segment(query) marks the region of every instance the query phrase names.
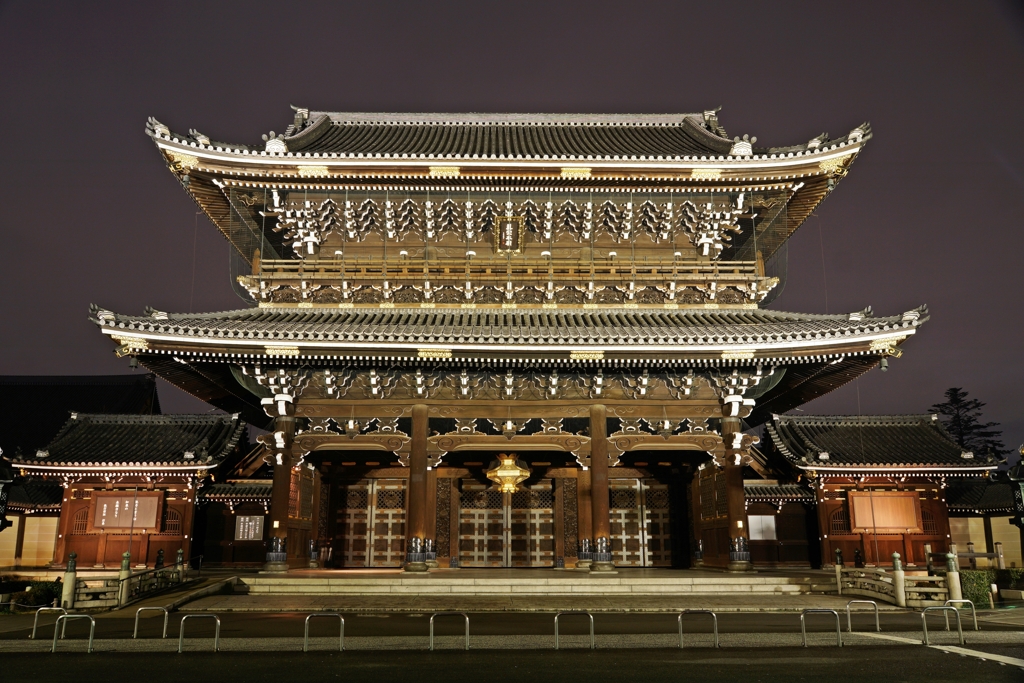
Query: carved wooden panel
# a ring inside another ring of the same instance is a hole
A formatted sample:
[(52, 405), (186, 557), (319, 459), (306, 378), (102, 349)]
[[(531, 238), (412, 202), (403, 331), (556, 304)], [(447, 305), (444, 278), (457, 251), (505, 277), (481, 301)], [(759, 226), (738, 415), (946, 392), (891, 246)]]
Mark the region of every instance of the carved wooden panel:
[(563, 507), (563, 527), (564, 553), (565, 557), (577, 557), (579, 539), (578, 534), (578, 519), (577, 480), (573, 478), (562, 479), (563, 485), (562, 503)]
[(435, 536), (436, 552), (439, 557), (446, 557), (451, 555), (451, 494), (452, 490), (451, 479), (439, 478), (436, 481), (436, 495)]

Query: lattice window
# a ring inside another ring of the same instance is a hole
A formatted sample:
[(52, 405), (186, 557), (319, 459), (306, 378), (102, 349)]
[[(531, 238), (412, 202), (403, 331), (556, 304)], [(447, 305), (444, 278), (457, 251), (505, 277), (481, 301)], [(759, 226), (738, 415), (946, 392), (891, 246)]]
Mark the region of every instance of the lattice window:
[(849, 534), (851, 531), (849, 516), (845, 508), (840, 508), (831, 513), (829, 526), (831, 534)]
[(633, 509), (637, 507), (637, 492), (632, 489), (612, 489), (610, 492), (610, 508), (615, 509)]
[(714, 498), (714, 481), (713, 477), (701, 478), (699, 486), (700, 490), (700, 497), (701, 515), (702, 519), (711, 519), (715, 517)]
[(646, 506), (651, 509), (665, 509), (669, 508), (669, 492), (665, 489), (649, 489), (646, 494)]
[(716, 516), (721, 517), (728, 515), (728, 501), (727, 480), (723, 473), (716, 473), (715, 478), (715, 506)]
[(355, 489), (349, 488), (346, 493), (345, 508), (355, 510), (365, 510), (368, 505), (368, 491), (364, 489)]
[(87, 533), (88, 523), (88, 508), (84, 508), (75, 513), (72, 522), (72, 527), (71, 534), (83, 534)]
[(379, 509), (404, 509), (405, 505), (405, 492), (401, 490), (377, 490), (376, 507)]
[(512, 498), (512, 508), (519, 509), (542, 509), (553, 508), (554, 504), (554, 494), (552, 490), (523, 490), (513, 493)]
[(462, 508), (494, 509), (498, 509), (502, 507), (502, 495), (500, 491), (490, 489), (485, 490), (470, 490), (462, 491), (460, 495), (460, 503)]
[(938, 534), (938, 529), (936, 520), (932, 512), (928, 510), (922, 509), (922, 525), (923, 533), (933, 535)]
[(166, 507), (164, 512), (163, 523), (163, 532), (166, 533), (181, 534), (182, 528), (182, 521), (181, 514), (177, 511), (169, 507)]

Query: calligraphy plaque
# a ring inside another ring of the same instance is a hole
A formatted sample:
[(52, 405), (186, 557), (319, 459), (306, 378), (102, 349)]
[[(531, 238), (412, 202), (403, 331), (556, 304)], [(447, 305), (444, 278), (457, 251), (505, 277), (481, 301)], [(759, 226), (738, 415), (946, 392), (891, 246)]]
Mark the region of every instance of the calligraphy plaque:
[(524, 228), (524, 216), (500, 216), (495, 219), (495, 250), (500, 253), (519, 253), (522, 247)]

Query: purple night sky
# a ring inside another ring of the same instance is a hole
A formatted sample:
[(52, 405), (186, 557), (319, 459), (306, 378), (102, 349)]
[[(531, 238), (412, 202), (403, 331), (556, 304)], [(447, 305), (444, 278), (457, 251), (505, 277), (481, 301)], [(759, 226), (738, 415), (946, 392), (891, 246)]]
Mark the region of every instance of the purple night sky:
[[(1024, 11), (1012, 2), (704, 3), (540, 2), (358, 3), (56, 3), (0, 1), (0, 81), (2, 234), (10, 238), (1, 270), (3, 332), (0, 374), (90, 374), (129, 371), (87, 318), (89, 302), (124, 313), (140, 313), (145, 305), (176, 312), (225, 310), (243, 306), (229, 285), (227, 244), (166, 169), (143, 128), (150, 115), (182, 133), (193, 127), (217, 140), (255, 144), (268, 130), (283, 131), (292, 117), (288, 104), (338, 111), (696, 112), (722, 105), (719, 116), (730, 135), (755, 134), (762, 145), (801, 144), (824, 130), (837, 137), (868, 120), (875, 134), (847, 177), (790, 242), (789, 282), (773, 308), (805, 312), (850, 312), (871, 304), (877, 314), (895, 314), (928, 303), (932, 320), (904, 346), (904, 358), (804, 407), (805, 413), (892, 413), (925, 411), (953, 385), (988, 403), (986, 417), (1001, 423), (1008, 448), (1024, 441), (1021, 277), (1024, 236)], [(207, 406), (165, 384), (160, 399), (168, 412), (205, 411)]]

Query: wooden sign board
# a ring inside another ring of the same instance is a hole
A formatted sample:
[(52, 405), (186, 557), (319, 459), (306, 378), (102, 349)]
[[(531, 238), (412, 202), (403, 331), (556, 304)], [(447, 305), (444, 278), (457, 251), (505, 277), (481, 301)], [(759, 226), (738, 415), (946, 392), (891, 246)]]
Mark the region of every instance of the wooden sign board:
[(500, 253), (521, 253), (522, 247), (525, 218), (521, 216), (502, 216), (496, 218), (494, 226), (495, 250)]
[(902, 491), (850, 491), (848, 495), (851, 518), (851, 526), (854, 533), (889, 534), (922, 533), (920, 502), (916, 492)]

